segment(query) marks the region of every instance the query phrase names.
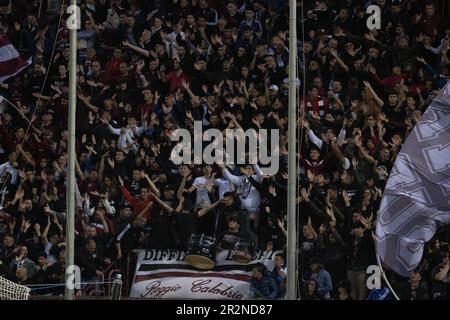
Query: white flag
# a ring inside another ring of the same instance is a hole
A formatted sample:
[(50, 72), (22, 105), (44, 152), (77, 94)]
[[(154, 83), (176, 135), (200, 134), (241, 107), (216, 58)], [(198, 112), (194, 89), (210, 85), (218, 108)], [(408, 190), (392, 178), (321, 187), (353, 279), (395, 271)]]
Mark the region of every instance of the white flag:
[(31, 64), (31, 58), (27, 61), (23, 58), (11, 43), (5, 34), (0, 34), (0, 82), (3, 82), (9, 78), (18, 74), (19, 73)]
[(450, 223), (450, 82), (448, 82), (441, 94), (435, 98), (424, 114), (420, 122), (415, 126), (398, 155), (386, 186), (381, 203), (376, 228), (376, 251), (384, 264), (392, 270), (403, 276), (408, 276), (419, 264), (422, 258), (424, 245), (434, 236), (438, 228)]

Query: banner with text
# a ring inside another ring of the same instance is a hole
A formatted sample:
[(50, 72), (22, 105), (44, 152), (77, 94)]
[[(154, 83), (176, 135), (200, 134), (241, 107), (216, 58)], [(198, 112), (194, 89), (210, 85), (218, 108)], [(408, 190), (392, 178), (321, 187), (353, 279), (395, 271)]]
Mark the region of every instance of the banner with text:
[(129, 297), (138, 298), (169, 299), (221, 299), (244, 300), (249, 298), (250, 281), (252, 276), (252, 269), (256, 263), (264, 263), (268, 270), (273, 270), (275, 252), (259, 251), (254, 260), (247, 264), (238, 263), (232, 259), (230, 250), (221, 251), (216, 256), (214, 269), (208, 270), (200, 270), (187, 264), (185, 260), (185, 252), (176, 250), (149, 250), (137, 250), (138, 257), (134, 279)]

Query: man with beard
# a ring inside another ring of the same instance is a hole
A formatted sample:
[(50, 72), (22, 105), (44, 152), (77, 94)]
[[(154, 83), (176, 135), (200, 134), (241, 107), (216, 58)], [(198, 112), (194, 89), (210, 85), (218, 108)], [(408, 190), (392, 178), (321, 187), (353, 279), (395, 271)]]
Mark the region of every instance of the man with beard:
[(188, 75), (184, 73), (181, 67), (180, 61), (179, 58), (176, 58), (172, 60), (173, 64), (173, 69), (171, 72), (167, 73), (163, 79), (164, 82), (169, 82), (170, 92), (171, 93), (175, 93), (178, 89), (183, 88), (182, 83), (183, 81), (188, 82), (190, 81)]

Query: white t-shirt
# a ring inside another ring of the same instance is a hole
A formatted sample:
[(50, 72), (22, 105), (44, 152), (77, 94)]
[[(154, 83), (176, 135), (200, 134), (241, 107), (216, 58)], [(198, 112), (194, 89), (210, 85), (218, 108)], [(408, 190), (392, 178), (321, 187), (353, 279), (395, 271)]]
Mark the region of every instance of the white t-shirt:
[[(247, 209), (250, 213), (258, 211), (261, 202), (260, 195), (258, 191), (251, 183), (247, 177), (243, 175), (241, 176), (234, 176), (225, 168), (223, 172), (224, 177), (236, 186), (236, 190), (241, 200), (241, 206), (243, 209)], [(253, 165), (256, 172), (256, 174), (252, 176), (257, 182), (262, 182), (262, 173), (260, 169), (257, 165)]]
[(52, 244), (50, 242), (46, 242), (48, 243), (46, 244), (44, 250), (47, 255), (47, 261), (48, 265), (51, 265), (57, 262), (58, 261), (56, 257), (51, 254), (50, 253), (50, 249), (52, 248)]
[(215, 180), (217, 187), (218, 185), (219, 199), (223, 199), (224, 193), (232, 191), (232, 186), (231, 182), (227, 180), (222, 178), (219, 178)]
[(195, 179), (192, 185), (195, 186), (201, 186), (196, 189), (196, 202), (195, 204), (196, 208), (202, 208), (207, 206), (211, 204), (210, 197), (209, 199), (208, 191), (205, 185), (206, 185), (208, 181), (209, 180), (202, 176), (195, 178)]

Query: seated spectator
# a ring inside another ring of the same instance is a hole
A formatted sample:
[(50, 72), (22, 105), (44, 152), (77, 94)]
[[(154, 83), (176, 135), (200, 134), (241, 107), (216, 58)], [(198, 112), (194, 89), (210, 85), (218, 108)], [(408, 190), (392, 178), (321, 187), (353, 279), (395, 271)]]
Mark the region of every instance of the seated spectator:
[(242, 239), (246, 238), (245, 234), (240, 230), (240, 217), (238, 216), (231, 216), (228, 221), (228, 230), (227, 230), (220, 234), (218, 238), (218, 242), (223, 249), (225, 249), (229, 250), (234, 249), (235, 244), (241, 239)]
[(312, 279), (307, 281), (306, 280), (305, 285), (304, 294), (302, 295), (301, 296), (303, 300), (321, 300), (321, 296), (319, 294), (317, 290), (317, 282), (314, 280)]
[(353, 300), (353, 299), (350, 294), (351, 290), (351, 286), (349, 281), (347, 280), (341, 280), (337, 286), (338, 290), (335, 300)]
[(275, 299), (278, 295), (278, 288), (275, 280), (272, 274), (268, 271), (264, 265), (258, 264), (253, 268), (252, 273), (252, 278), (250, 284), (250, 291), (252, 295), (253, 299)]

